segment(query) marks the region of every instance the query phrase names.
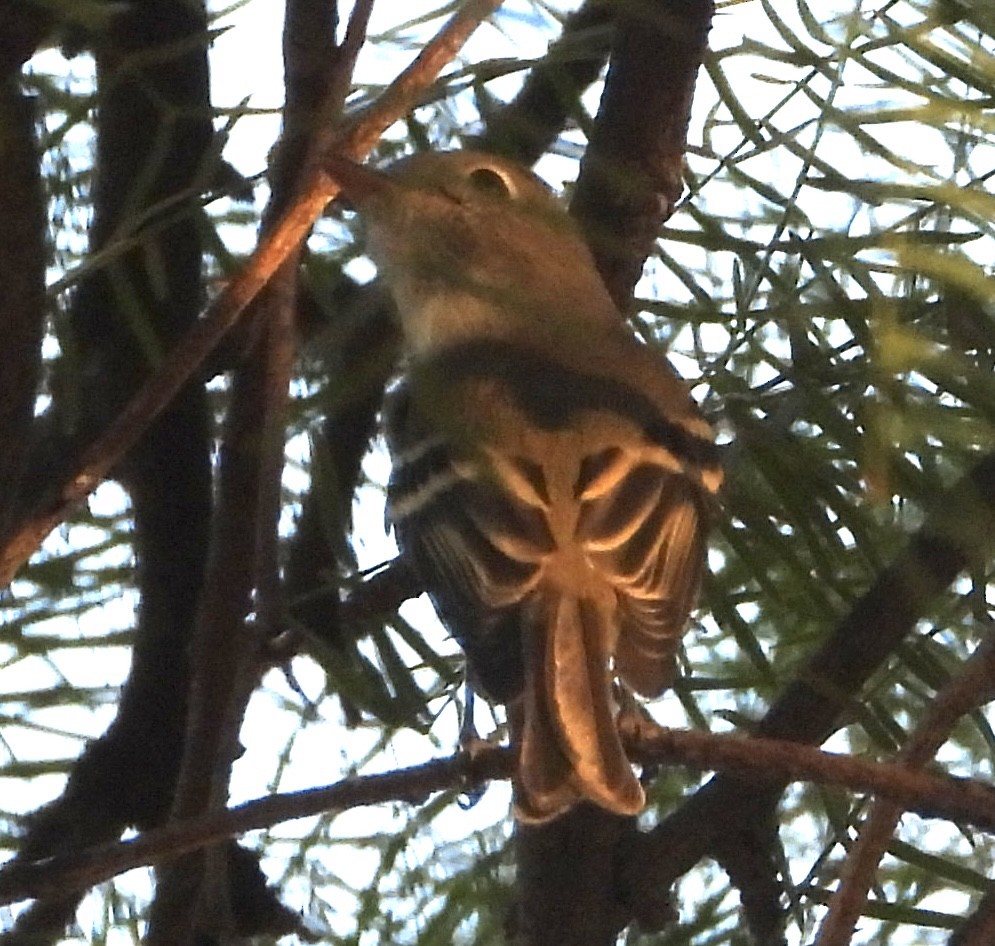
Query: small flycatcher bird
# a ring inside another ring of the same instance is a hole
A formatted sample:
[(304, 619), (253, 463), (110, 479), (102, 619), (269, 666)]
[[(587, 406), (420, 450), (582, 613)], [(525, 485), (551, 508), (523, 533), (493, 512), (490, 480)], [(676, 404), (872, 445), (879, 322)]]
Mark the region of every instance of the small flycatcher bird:
[(580, 232), (543, 183), (519, 165), (484, 153), (425, 153), (398, 161), (383, 173), (335, 156), (325, 165), (365, 224), (368, 249), (396, 300), (406, 348), (405, 375), (386, 409), (387, 440), (393, 461), (387, 508), (402, 554), (422, 579), (441, 619), (466, 652), (470, 676), (491, 699), (506, 703), (520, 742), (515, 811), (525, 821), (545, 821), (585, 799), (619, 814), (635, 814), (644, 806), (644, 793), (622, 748), (615, 717), (614, 678), (645, 697), (659, 696), (671, 680), (675, 652), (700, 584), (709, 511), (722, 478), (712, 430), (665, 358), (634, 336), (608, 294)]

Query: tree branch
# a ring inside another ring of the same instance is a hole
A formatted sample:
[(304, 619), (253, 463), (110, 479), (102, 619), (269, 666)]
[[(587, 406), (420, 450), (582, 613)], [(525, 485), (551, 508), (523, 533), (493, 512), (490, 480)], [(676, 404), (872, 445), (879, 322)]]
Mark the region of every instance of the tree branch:
[[(713, 0), (626, 0), (613, 8), (614, 25), (608, 73), (570, 210), (583, 229), (603, 279), (620, 313), (631, 310), (633, 287), (679, 194), (691, 98), (714, 10)], [(612, 819), (592, 807), (580, 806), (565, 819), (530, 829), (517, 824), (515, 840), (518, 863), (525, 866), (517, 881), (516, 946), (570, 946), (588, 929), (587, 946), (611, 946), (634, 912), (619, 897), (623, 855), (635, 833), (635, 819)], [(669, 902), (659, 904), (658, 917), (670, 916)], [(560, 897), (558, 910), (550, 911), (549, 901)], [(570, 885), (580, 892), (576, 897), (564, 895)]]
[(582, 110), (580, 95), (598, 78), (609, 52), (613, 24), (617, 14), (617, 5), (607, 0), (586, 0), (581, 7), (565, 19), (560, 37), (550, 46), (542, 60), (531, 69), (522, 88), (512, 102), (491, 110), (481, 103), (481, 110), (486, 121), (486, 131), (472, 144), (480, 149), (531, 165), (550, 149), (571, 116), (578, 117)]
[[(320, 170), (303, 185), (295, 201), (253, 253), (240, 275), (229, 283), (201, 321), (164, 357), (161, 367), (128, 404), (103, 435), (85, 453), (70, 475), (44, 498), (28, 517), (0, 540), (0, 588), (7, 586), (22, 564), (35, 551), (45, 536), (67, 516), (69, 510), (93, 491), (153, 419), (169, 403), (307, 233), (330, 199), (338, 193), (338, 185)], [(357, 159), (369, 151), (386, 128), (406, 112), (443, 67), (451, 60), (478, 24), (500, 5), (500, 0), (469, 0), (373, 105), (357, 117), (338, 137), (336, 148)]]
[[(211, 550), (194, 632), (191, 690), (183, 760), (171, 817), (180, 821), (225, 807), (232, 763), (238, 754), (238, 732), (258, 676), (258, 658), (263, 640), (279, 633), (284, 622), (278, 555), (287, 411), (297, 346), (296, 312), (300, 246), (292, 248), (260, 296), (254, 300), (249, 337), (255, 341), (235, 371), (221, 445), (217, 503), (212, 521)], [(298, 181), (317, 172), (323, 152), (329, 149), (369, 14), (369, 2), (356, 5), (349, 29), (350, 46), (344, 50), (336, 45), (336, 8), (306, 0), (289, 0), (284, 37), (287, 106), (284, 113), (284, 134), (275, 158), (270, 205), (263, 215), (263, 236), (277, 224), (281, 211), (292, 204)], [(284, 932), (293, 912), (281, 908), (275, 895), (268, 891), (253, 857), (222, 844), (189, 856), (161, 870), (147, 938), (150, 946), (192, 944), (208, 939), (229, 943), (233, 935)], [(244, 626), (254, 588), (257, 620), (252, 634)], [(255, 921), (275, 919), (277, 930), (255, 929)], [(262, 887), (256, 896), (245, 896), (236, 884)], [(243, 903), (254, 908), (251, 916), (235, 914)], [(255, 910), (261, 897), (271, 901), (269, 910)]]
[[(167, 348), (196, 321), (202, 300), (202, 250), (196, 197), (211, 137), (204, 11), (175, 0), (150, 0), (138, 10), (126, 6), (109, 12), (106, 27), (93, 36), (101, 105), (97, 113), (93, 213), (87, 257), (91, 260), (128, 230), (135, 239), (127, 251), (86, 270), (70, 303), (69, 320), (74, 356), (57, 362), (52, 407), (34, 432), (41, 453), (58, 454), (62, 431), (93, 438), (150, 373), (150, 349)], [(169, 406), (118, 461), (115, 472), (129, 491), (134, 519), (135, 585), (141, 597), (130, 670), (113, 724), (74, 762), (61, 797), (31, 815), (17, 857), (32, 860), (115, 839), (129, 825), (147, 828), (159, 823), (169, 809), (181, 752), (187, 681), (187, 654), (194, 607), (202, 576), (211, 489), (207, 407), (202, 387), (195, 381), (185, 386)], [(39, 944), (59, 939), (79, 900), (77, 892), (62, 890), (19, 915), (9, 941)]]
[(705, 51), (714, 8), (713, 0), (653, 0), (622, 2), (611, 50), (611, 65), (570, 210), (580, 223), (593, 250), (602, 277), (620, 311), (630, 311), (633, 290), (664, 223), (670, 217), (683, 188), (682, 174), (688, 124), (696, 77)]
[(15, 78), (0, 74), (0, 166), (5, 170), (0, 184), (0, 270), (0, 317), (3, 326), (4, 368), (0, 375), (0, 428), (4, 433), (4, 448), (0, 455), (0, 530), (12, 520), (18, 501), (27, 458), (41, 365), (41, 347), (45, 314), (46, 218), (35, 124), (37, 117), (34, 101), (19, 90)]
[[(852, 937), (880, 860), (886, 851), (903, 810), (901, 805), (890, 799), (877, 798), (860, 831), (859, 838), (848, 853), (837, 890), (833, 896), (817, 937), (818, 946), (846, 946)], [(897, 760), (910, 768), (921, 769), (927, 765), (946, 741), (954, 725), (965, 715), (995, 698), (995, 634), (991, 633), (981, 643), (961, 670), (937, 695), (929, 705), (927, 712), (898, 754)]]
[[(994, 453), (980, 460), (961, 480), (937, 498), (935, 508), (906, 548), (852, 609), (793, 682), (786, 687), (756, 728), (759, 736), (807, 744), (820, 743), (831, 733), (849, 702), (913, 628), (930, 603), (965, 567), (980, 567), (989, 561), (995, 534), (995, 457)], [(637, 856), (627, 862), (624, 884), (632, 901), (638, 903), (670, 885), (708, 854), (721, 858), (724, 848), (744, 845), (764, 848), (775, 831), (773, 812), (787, 781), (773, 778), (761, 789), (734, 773), (724, 773), (712, 779), (640, 842)]]
[[(507, 747), (487, 746), (471, 753), (463, 753), (382, 774), (350, 777), (329, 786), (267, 796), (221, 812), (216, 812), (148, 831), (134, 839), (75, 854), (14, 865), (0, 877), (0, 904), (96, 884), (124, 871), (153, 862), (168, 860), (242, 833), (301, 818), (394, 801), (421, 804), (435, 791), (469, 791), (492, 780), (512, 778), (516, 764), (515, 753)], [(961, 822), (995, 834), (995, 790), (982, 780), (962, 779), (913, 770), (900, 763), (876, 762), (787, 742), (731, 735), (648, 727), (625, 732), (625, 745), (634, 762), (662, 763), (750, 776), (750, 787), (804, 780), (882, 796), (921, 816)], [(656, 843), (651, 835), (641, 835), (636, 844)], [(695, 838), (689, 838), (681, 846), (693, 846)]]

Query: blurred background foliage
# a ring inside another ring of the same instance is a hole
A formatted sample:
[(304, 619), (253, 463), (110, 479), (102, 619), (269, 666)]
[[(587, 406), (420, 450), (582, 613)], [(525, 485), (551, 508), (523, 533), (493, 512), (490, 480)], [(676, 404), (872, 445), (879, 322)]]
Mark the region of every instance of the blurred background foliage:
[[(638, 331), (671, 355), (726, 442), (728, 484), (710, 552), (711, 576), (686, 641), (676, 690), (650, 709), (664, 725), (745, 730), (925, 520), (937, 498), (995, 444), (995, 20), (989, 0), (731, 0), (720, 2), (692, 113), (684, 195), (638, 285)], [(0, 846), (12, 853), (23, 814), (57, 794), (83, 742), (107, 728), (125, 672), (135, 607), (127, 500), (112, 483), (56, 532), (0, 602)], [(420, 804), (351, 811), (283, 825), (254, 836), (270, 879), (334, 943), (499, 943), (510, 866), (507, 786), (498, 785), (467, 812), (448, 794)], [(328, 659), (327, 642), (267, 675), (250, 705), (235, 774), (236, 800), (412, 763), (453, 750), (459, 704), (458, 660), (422, 602), (385, 622), (372, 620), (347, 644), (350, 660)], [(61, 330), (61, 312), (82, 268), (100, 264), (86, 254), (95, 93), (89, 57), (64, 47), (38, 55), (23, 76), (40, 100), (51, 237), (49, 367), (74, 354)], [(880, 869), (871, 907), (854, 942), (940, 944), (992, 880), (994, 849), (986, 836), (907, 815)], [(989, 565), (957, 580), (868, 686), (831, 748), (887, 759), (991, 624)], [(374, 160), (413, 148), (457, 146), (479, 131), (482, 117), (516, 92), (527, 69), (557, 35), (570, 4), (519, 0), (505, 5), (407, 122), (393, 127)], [(221, 198), (204, 204), (210, 271), (218, 281), (238, 268), (252, 242), (266, 192), (263, 174), (276, 108), (250, 100), (257, 44), (278, 40), (252, 31), (252, 13), (264, 0), (215, 11), (216, 57), (227, 43), (225, 98), (215, 77), (215, 127), (226, 156), (255, 186), (254, 205)], [(791, 883), (790, 943), (809, 941), (867, 802), (836, 790), (796, 785), (784, 797), (782, 831)], [(326, 383), (335, 326), (313, 338), (301, 363), (285, 480), (285, 527), (289, 537), (312, 479), (322, 494), (320, 419), (350, 385)], [(678, 927), (631, 943), (742, 943), (737, 900), (722, 872), (705, 862), (680, 883)], [(382, 5), (349, 109), (371, 100), (438, 25), (443, 9)], [(88, 896), (70, 942), (123, 943), (134, 940), (149, 897), (148, 875), (138, 870)], [(345, 273), (361, 282), (371, 275), (341, 220), (328, 217), (311, 238), (308, 276), (320, 305)], [(355, 577), (392, 554), (382, 534), (383, 453), (374, 443), (353, 510)], [(977, 714), (957, 729), (940, 757), (953, 772), (991, 778), (994, 740), (987, 715)], [(597, 85), (537, 170), (569, 193), (599, 92)], [(702, 776), (676, 767), (655, 781), (647, 820), (673, 809)], [(219, 412), (227, 391), (221, 378), (211, 385)], [(478, 710), (485, 733), (501, 723)]]

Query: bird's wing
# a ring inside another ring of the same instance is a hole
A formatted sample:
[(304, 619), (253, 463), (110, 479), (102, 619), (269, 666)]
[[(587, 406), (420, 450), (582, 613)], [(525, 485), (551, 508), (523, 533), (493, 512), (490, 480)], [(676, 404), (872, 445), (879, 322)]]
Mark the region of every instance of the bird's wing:
[(393, 525), (403, 554), (423, 579), (443, 623), (464, 648), (476, 679), (490, 697), (504, 703), (518, 694), (524, 686), (519, 608), (540, 580), (542, 559), (555, 547), (542, 509), (519, 501), (515, 492), (499, 481), (496, 469), (458, 449), (420, 416), (406, 385), (392, 392), (387, 423), (393, 464), (388, 494), (388, 518)]
[(585, 457), (577, 490), (581, 505), (576, 534), (593, 566), (615, 589), (618, 601), (618, 636), (614, 655), (616, 672), (628, 686), (646, 697), (658, 696), (672, 680), (674, 656), (700, 584), (704, 555), (703, 500), (700, 487), (675, 467), (672, 457), (658, 449), (627, 451), (614, 447)]

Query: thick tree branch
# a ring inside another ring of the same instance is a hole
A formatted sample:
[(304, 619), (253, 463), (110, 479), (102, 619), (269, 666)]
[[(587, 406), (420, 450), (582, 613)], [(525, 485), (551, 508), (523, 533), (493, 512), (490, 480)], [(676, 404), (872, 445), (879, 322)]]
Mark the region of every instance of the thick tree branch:
[[(616, 6), (608, 74), (571, 207), (593, 251), (600, 273), (621, 313), (631, 310), (633, 287), (679, 194), (691, 99), (714, 9), (712, 0), (626, 0)], [(534, 946), (576, 942), (579, 929), (589, 929), (588, 946), (610, 946), (635, 914), (632, 905), (619, 896), (623, 857), (636, 833), (634, 819), (609, 819), (593, 808), (579, 807), (568, 819), (537, 828), (516, 827), (516, 855), (524, 869), (517, 880), (516, 946)], [(563, 908), (551, 913), (548, 903), (568, 881), (583, 895), (560, 900)], [(657, 902), (656, 918), (670, 917), (669, 902)], [(564, 852), (569, 852), (569, 876), (565, 875)]]
[(565, 19), (561, 35), (549, 48), (543, 59), (532, 68), (521, 90), (510, 103), (492, 110), (482, 108), (487, 125), (485, 132), (473, 143), (474, 147), (531, 165), (550, 149), (571, 116), (579, 119), (582, 109), (580, 96), (599, 76), (607, 58), (618, 5), (608, 0), (587, 0), (580, 8)]
[(46, 217), (35, 123), (37, 119), (35, 103), (18, 89), (15, 77), (0, 76), (0, 165), (4, 170), (0, 185), (0, 269), (0, 322), (2, 326), (4, 367), (0, 375), (0, 425), (4, 438), (4, 448), (0, 455), (0, 531), (9, 523), (18, 505), (21, 481), (24, 474), (41, 366), (41, 346), (45, 314)]
[[(196, 321), (202, 299), (200, 231), (196, 222), (198, 184), (211, 138), (203, 10), (175, 0), (150, 0), (139, 9), (119, 8), (109, 14), (106, 28), (94, 37), (101, 105), (97, 115), (96, 175), (89, 245), (91, 259), (113, 244), (121, 231), (133, 233), (134, 245), (86, 271), (71, 302), (70, 324), (76, 358), (60, 361), (45, 436), (54, 436), (63, 424), (73, 438), (94, 437), (147, 376), (156, 346), (167, 348)], [(155, 826), (168, 811), (181, 752), (190, 626), (203, 569), (210, 490), (207, 406), (198, 383), (187, 385), (117, 465), (116, 473), (130, 491), (135, 526), (136, 586), (141, 596), (131, 668), (115, 721), (101, 738), (91, 743), (73, 767), (61, 798), (32, 815), (18, 855), (26, 860), (66, 852), (118, 837), (127, 826)], [(77, 891), (63, 889), (20, 915), (8, 941), (38, 944), (59, 939), (80, 898)], [(81, 429), (72, 431), (66, 418), (78, 415)], [(67, 378), (76, 365), (79, 377)]]
[[(251, 318), (259, 325), (256, 342), (236, 369), (222, 441), (217, 503), (212, 523), (211, 550), (194, 634), (191, 691), (184, 757), (171, 816), (177, 821), (224, 808), (242, 717), (258, 676), (254, 668), (262, 640), (280, 632), (284, 619), (280, 587), (278, 551), (287, 414), (298, 336), (296, 325), (299, 248), (291, 251), (253, 307)], [(284, 40), (288, 103), (284, 115), (284, 137), (275, 163), (271, 204), (263, 216), (264, 235), (278, 220), (282, 209), (292, 204), (296, 182), (319, 161), (337, 121), (369, 13), (369, 3), (358, 4), (353, 14), (350, 47), (343, 52), (335, 43), (336, 20), (334, 8), (307, 0), (289, 0)], [(208, 939), (227, 942), (233, 937), (294, 930), (293, 913), (282, 908), (267, 887), (253, 856), (224, 844), (187, 857), (162, 871), (147, 938), (150, 946), (192, 944)], [(255, 588), (256, 632), (248, 634), (244, 625)], [(277, 929), (258, 929), (255, 922), (276, 920)], [(251, 905), (252, 916), (236, 914), (243, 904)], [(272, 901), (268, 910), (257, 909), (260, 898)], [(246, 896), (245, 885), (258, 889), (255, 896)]]
[(683, 188), (682, 175), (687, 130), (696, 78), (704, 53), (714, 8), (713, 0), (627, 0), (621, 4), (611, 51), (611, 62), (590, 143), (582, 165), (571, 210), (583, 227), (605, 282), (617, 306), (625, 313), (631, 309), (633, 290), (663, 224), (670, 216)]

